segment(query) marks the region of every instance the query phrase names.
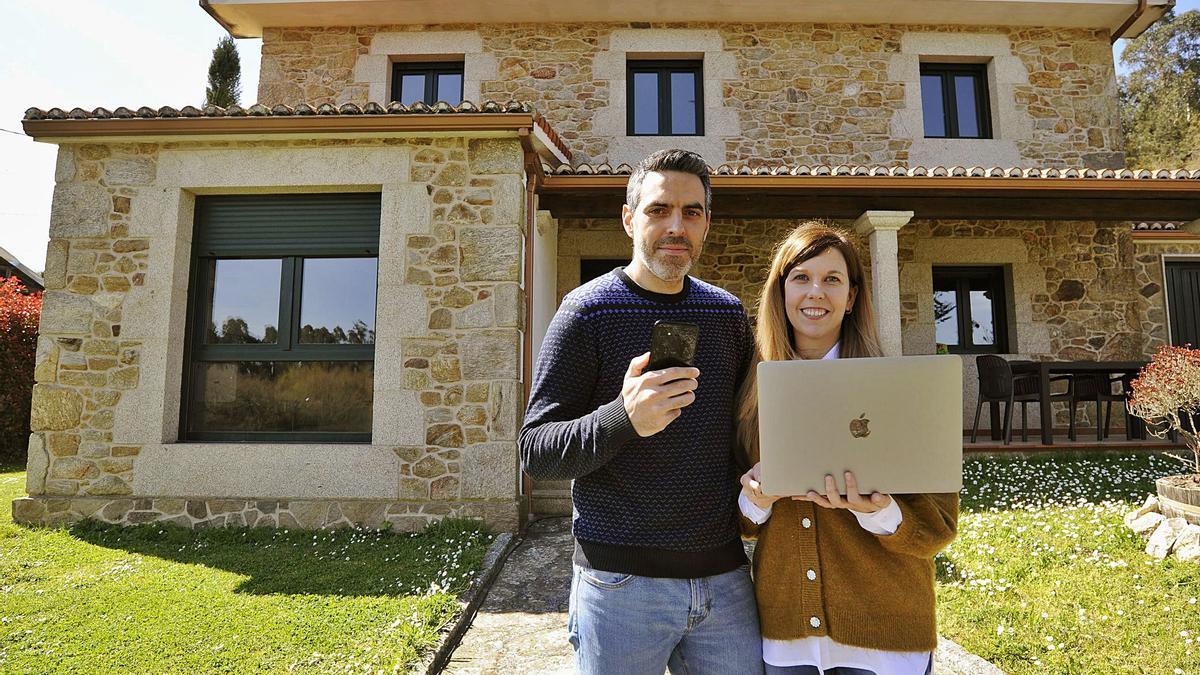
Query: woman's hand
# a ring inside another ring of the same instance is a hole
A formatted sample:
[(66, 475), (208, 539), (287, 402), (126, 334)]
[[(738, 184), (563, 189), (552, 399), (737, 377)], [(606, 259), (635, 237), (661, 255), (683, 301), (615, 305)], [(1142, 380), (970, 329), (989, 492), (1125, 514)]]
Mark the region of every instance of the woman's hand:
[(758, 508), (765, 510), (769, 510), (772, 506), (780, 497), (766, 494), (762, 492), (760, 481), (760, 463), (756, 463), (748, 472), (741, 476), (742, 493), (746, 495)]
[[(809, 491), (806, 495), (793, 497), (793, 499), (810, 501), (824, 508), (839, 509), (846, 509), (861, 513), (872, 513), (882, 510), (891, 504), (892, 498), (886, 494), (875, 492), (867, 497), (862, 496), (858, 491), (857, 480), (852, 471), (845, 472), (846, 496), (844, 497), (839, 493), (835, 480), (832, 475), (826, 475), (825, 480), (826, 495), (822, 496), (815, 491)], [(745, 476), (742, 483), (745, 485)]]

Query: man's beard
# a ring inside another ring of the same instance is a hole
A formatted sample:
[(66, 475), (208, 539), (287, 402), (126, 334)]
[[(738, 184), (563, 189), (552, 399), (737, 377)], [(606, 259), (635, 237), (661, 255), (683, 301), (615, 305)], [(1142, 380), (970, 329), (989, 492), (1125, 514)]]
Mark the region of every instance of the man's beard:
[[(637, 241), (639, 256), (644, 266), (656, 276), (664, 281), (672, 282), (682, 279), (689, 271), (700, 253), (701, 246), (693, 247), (692, 243), (684, 237), (674, 237), (666, 236), (652, 243), (642, 238)], [(667, 254), (660, 252), (657, 248), (666, 245), (686, 247), (688, 252), (686, 257)]]

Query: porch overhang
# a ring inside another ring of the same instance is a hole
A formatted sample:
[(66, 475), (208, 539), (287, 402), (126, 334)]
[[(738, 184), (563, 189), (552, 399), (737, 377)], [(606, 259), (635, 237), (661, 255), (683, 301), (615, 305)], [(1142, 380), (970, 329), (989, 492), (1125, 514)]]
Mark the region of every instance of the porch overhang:
[(796, 2), (792, 0), (744, 0), (735, 4), (713, 0), (613, 0), (609, 2), (562, 2), (554, 0), (489, 0), (485, 2), (444, 2), (440, 0), (200, 0), (200, 5), (235, 37), (261, 37), (265, 28), (379, 25), (581, 22), (773, 22), (844, 24), (929, 24), (983, 26), (1026, 26), (1103, 29), (1114, 37), (1136, 37), (1174, 5), (1174, 0), (1147, 0), (1144, 6), (1137, 0), (905, 0), (901, 2), (880, 2), (876, 0), (840, 0), (836, 2)]
[[(864, 211), (913, 211), (916, 219), (1026, 220), (1193, 221), (1200, 217), (1200, 172), (1177, 171), (1173, 172), (1091, 171), (1097, 177), (1084, 177), (1085, 171), (1075, 171), (1071, 177), (1013, 177), (1009, 175), (757, 175), (712, 175), (713, 211), (716, 218), (810, 218), (857, 219)], [(623, 203), (628, 175), (548, 175), (540, 188), (539, 207), (557, 218), (594, 218), (599, 214), (617, 217)], [(951, 173), (940, 169), (927, 173)]]

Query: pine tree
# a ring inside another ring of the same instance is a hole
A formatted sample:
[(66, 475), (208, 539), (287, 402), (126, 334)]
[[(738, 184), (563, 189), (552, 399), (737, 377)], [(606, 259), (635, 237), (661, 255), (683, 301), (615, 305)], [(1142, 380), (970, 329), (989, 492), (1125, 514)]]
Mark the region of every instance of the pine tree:
[(1121, 62), (1132, 70), (1120, 80), (1121, 112), (1128, 164), (1134, 168), (1200, 168), (1200, 11), (1192, 10), (1179, 15), (1170, 13), (1129, 44), (1121, 55)]
[(208, 71), (208, 86), (206, 90), (206, 105), (213, 105), (225, 107), (238, 103), (240, 98), (240, 60), (234, 40), (229, 35), (221, 38), (217, 46), (213, 51), (212, 58)]

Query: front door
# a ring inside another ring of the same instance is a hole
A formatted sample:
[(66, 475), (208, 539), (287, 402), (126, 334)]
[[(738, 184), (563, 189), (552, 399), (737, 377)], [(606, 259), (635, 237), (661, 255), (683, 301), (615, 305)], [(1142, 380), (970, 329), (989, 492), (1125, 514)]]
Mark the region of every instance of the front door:
[(1200, 348), (1200, 260), (1186, 261), (1166, 262), (1165, 269), (1166, 289), (1171, 341), (1173, 345), (1190, 345)]

